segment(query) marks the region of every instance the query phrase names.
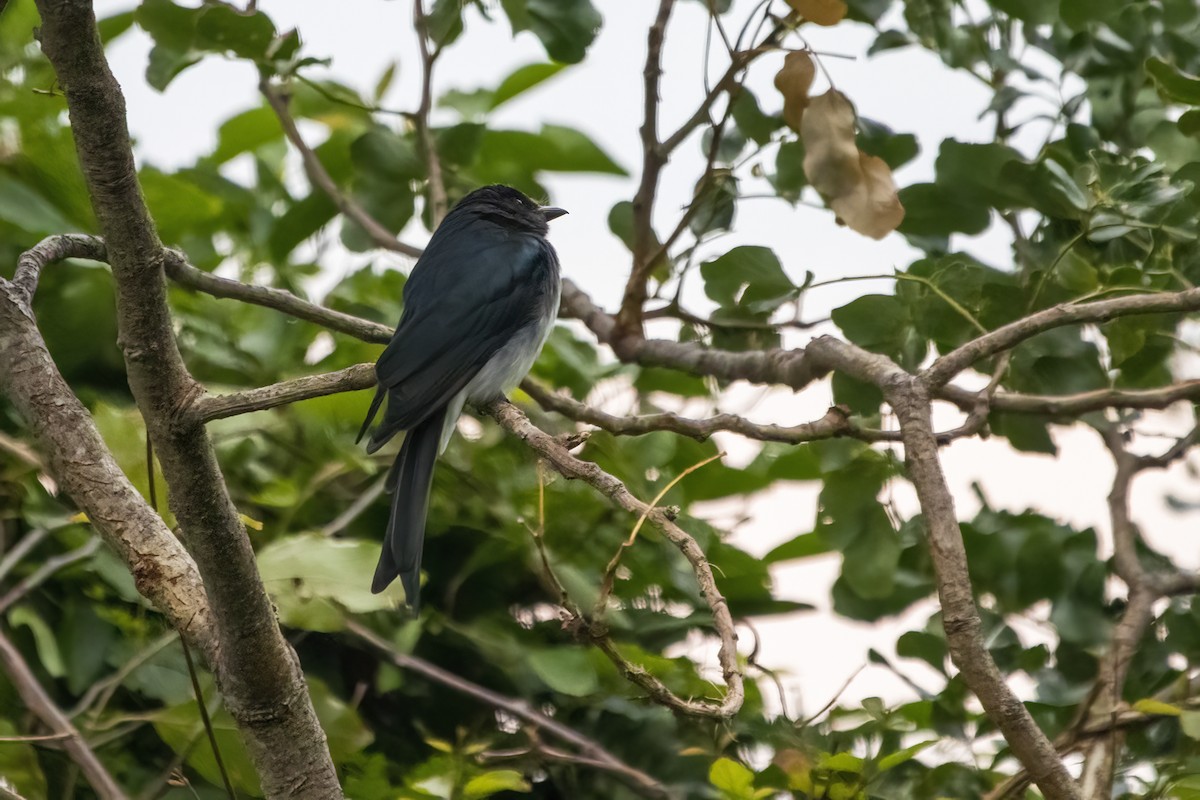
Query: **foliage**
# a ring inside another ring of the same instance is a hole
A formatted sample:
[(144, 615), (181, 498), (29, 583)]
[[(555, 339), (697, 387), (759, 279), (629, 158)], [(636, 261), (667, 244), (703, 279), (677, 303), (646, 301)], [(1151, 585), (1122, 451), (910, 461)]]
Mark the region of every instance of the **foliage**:
[[(542, 530), (548, 561), (574, 601), (591, 609), (606, 566), (636, 522), (587, 485), (544, 478), (524, 444), (485, 423), (479, 436), (454, 438), (434, 478), (424, 591), (430, 606), (418, 623), (396, 611), (398, 596), (365, 590), (387, 514), (386, 496), (345, 523), (338, 518), (382, 475), (383, 465), (352, 444), (369, 399), (362, 393), (333, 395), (209, 425), (236, 506), (249, 521), (263, 576), (301, 661), (347, 794), (352, 798), (637, 797), (617, 775), (545, 756), (536, 730), (381, 658), (346, 630), (349, 619), (368, 625), (396, 648), (544, 710), (688, 798), (922, 798), (982, 796), (1017, 769), (950, 661), (939, 615), (899, 638), (897, 672), (916, 659), (944, 677), (939, 691), (891, 708), (874, 698), (799, 722), (768, 711), (769, 676), (753, 671), (744, 708), (730, 721), (685, 719), (647, 701), (601, 653), (562, 629), (530, 529)], [(921, 141), (873, 120), (837, 90), (809, 100), (814, 57), (789, 55), (774, 98), (737, 86), (702, 144), (711, 161), (680, 231), (653, 266), (652, 294), (679, 312), (677, 289), (691, 272), (713, 305), (710, 319), (679, 314), (678, 339), (745, 353), (778, 346), (815, 282), (780, 263), (769, 242), (712, 250), (752, 194), (828, 205), (843, 223), (875, 237), (896, 229), (921, 255), (894, 275), (894, 292), (863, 294), (831, 314), (847, 340), (913, 369), (995, 327), (1068, 300), (1193, 287), (1200, 279), (1200, 12), (1192, 0), (1083, 1), (978, 3), (791, 0), (760, 5), (784, 23), (783, 47), (800, 52), (802, 23), (870, 27), (874, 53), (917, 46), (988, 85), (996, 133), (989, 142)], [(219, 771), (202, 734), (182, 655), (119, 561), (105, 550), (67, 568), (4, 612), (3, 623), (44, 685), (86, 733), (118, 782), (136, 792), (155, 783), (173, 758), (181, 764), (164, 797), (221, 797)], [(772, 565), (834, 551), (844, 558), (831, 601), (835, 614), (870, 623), (902, 612), (937, 593), (921, 517), (901, 519), (878, 499), (907, 478), (893, 453), (847, 437), (799, 444), (765, 443), (745, 468), (705, 467), (672, 488), (662, 506), (750, 496), (793, 480), (821, 486), (818, 515), (762, 561), (726, 541), (728, 532), (688, 518), (735, 618), (751, 620), (799, 608), (776, 597)], [(338, 186), (391, 231), (430, 224), (429, 156), (415, 128), (376, 108), (392, 74), (381, 75), (374, 93), (328, 79), (327, 59), (260, 11), (149, 0), (99, 23), (106, 41), (137, 25), (154, 39), (144, 79), (158, 90), (216, 56), (250, 61), (264, 77), (288, 82), (293, 115), (328, 130), (315, 152)], [(1000, 669), (1037, 685), (1029, 709), (1052, 737), (1069, 730), (1094, 683), (1123, 604), (1106, 589), (1114, 573), (1092, 530), (1073, 530), (1033, 510), (1015, 514), (986, 506), (962, 527), (989, 648)], [(139, 177), (161, 236), (198, 267), (303, 294), (322, 264), (316, 242), (374, 254), (377, 243), (322, 191), (295, 188), (282, 127), (266, 103), (225, 120), (211, 152), (175, 172), (144, 165)], [(543, 197), (547, 173), (627, 173), (583, 132), (563, 125), (503, 130), (493, 111), (585, 59), (603, 24), (591, 0), (433, 1), (428, 32), (436, 48), (454, 48), (466, 17), (536, 35), (548, 59), (491, 79), (494, 87), (439, 97), (457, 119), (430, 132), (450, 201), (481, 183), (504, 182)], [(52, 71), (32, 41), (38, 19), (31, 0), (11, 0), (0, 16), (0, 148), (0, 272), (46, 234), (97, 230)], [(188, 368), (208, 387), (247, 388), (373, 360), (379, 347), (252, 305), (223, 301), (172, 286), (169, 298)], [(1185, 595), (1163, 604), (1133, 660), (1123, 696), (1145, 716), (1127, 735), (1116, 795), (1200, 798), (1195, 770), (1200, 724), (1193, 697), (1161, 699), (1200, 666), (1200, 609)], [(125, 473), (149, 496), (142, 424), (126, 387), (108, 273), (98, 264), (71, 262), (46, 271), (36, 298), (39, 322), (60, 369), (86, 403)], [(1017, 345), (998, 382), (1001, 391), (1057, 395), (1112, 388), (1149, 389), (1173, 382), (1183, 319), (1165, 313), (1049, 331)], [(712, 618), (682, 555), (646, 531), (624, 554), (615, 607), (605, 619), (622, 652), (683, 696), (712, 696), (710, 677), (680, 653)], [(580, 399), (614, 383), (635, 388), (637, 411), (677, 410), (685, 398), (714, 398), (716, 383), (669, 369), (615, 363), (570, 327), (556, 329), (533, 376)], [(90, 538), (90, 526), (48, 482), (43, 463), (0, 449), (0, 544), (46, 536), (6, 577), (6, 587)], [(637, 438), (594, 433), (580, 451), (646, 499), (719, 447), (659, 430)], [(62, 752), (36, 743), (0, 744), (0, 771), (30, 800), (69, 795), (74, 777)], [(389, 325), (398, 317), (403, 275), (371, 262), (334, 287), (324, 304)], [(239, 794), (257, 796), (257, 777), (213, 686), (205, 684), (222, 755)], [(1053, 452), (1049, 415), (992, 412), (989, 428), (1020, 451)], [(861, 429), (881, 428), (888, 409), (876, 388), (838, 374), (832, 394)], [(1011, 262), (988, 265), (960, 251), (964, 237), (1007, 225), (1015, 242)], [(1052, 123), (1044, 148), (1022, 153), (1010, 142), (1035, 104)], [(938, 152), (934, 179), (895, 188), (891, 174), (920, 149)], [(0, 681), (0, 736), (31, 730), (10, 685)], [(758, 13), (746, 3), (709, 2), (716, 23), (735, 30)], [(620, 203), (607, 221), (616, 237), (635, 248), (634, 204)], [(1029, 648), (1013, 621), (1031, 615), (1046, 620), (1054, 641)], [(33, 439), (9, 405), (0, 404), (0, 435), (17, 444)], [(542, 429), (568, 434), (575, 423), (531, 410)], [(233, 160), (251, 166), (245, 179), (228, 177)]]

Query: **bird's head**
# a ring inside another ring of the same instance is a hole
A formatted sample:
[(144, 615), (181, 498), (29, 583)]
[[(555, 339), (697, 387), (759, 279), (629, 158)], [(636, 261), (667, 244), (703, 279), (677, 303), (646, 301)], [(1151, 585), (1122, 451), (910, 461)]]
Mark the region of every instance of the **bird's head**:
[(518, 190), (508, 186), (496, 184), (482, 187), (473, 191), (460, 200), (450, 214), (467, 213), (481, 217), (507, 228), (544, 235), (548, 232), (548, 222), (567, 213), (564, 209), (540, 205)]

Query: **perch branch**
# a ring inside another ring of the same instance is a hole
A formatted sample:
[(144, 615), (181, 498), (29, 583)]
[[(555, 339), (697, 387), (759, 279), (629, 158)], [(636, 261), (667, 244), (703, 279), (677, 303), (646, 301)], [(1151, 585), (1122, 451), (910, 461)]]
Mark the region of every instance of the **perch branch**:
[(559, 441), (532, 424), (521, 410), (507, 402), (499, 401), (479, 410), (495, 419), (505, 430), (521, 439), (554, 469), (566, 478), (582, 480), (623, 509), (635, 515), (643, 516), (680, 550), (693, 569), (701, 594), (711, 611), (720, 643), (718, 658), (727, 690), (720, 702), (683, 700), (675, 695), (653, 675), (627, 661), (603, 630), (588, 629), (592, 642), (616, 664), (626, 678), (648, 692), (655, 701), (681, 713), (710, 717), (730, 717), (738, 711), (744, 698), (743, 678), (737, 663), (736, 632), (726, 601), (718, 589), (710, 566), (696, 541), (673, 521), (666, 510), (650, 506), (632, 495), (620, 480), (602, 470), (598, 465), (575, 458)]
[(343, 214), (357, 224), (382, 248), (413, 257), (420, 257), (421, 250), (399, 241), (396, 237), (369, 214), (354, 200), (341, 192), (333, 178), (325, 169), (314, 151), (306, 145), (288, 109), (288, 100), (280, 89), (271, 85), (267, 78), (260, 82), (260, 91), (278, 118), (286, 137), (299, 153), (307, 176), (312, 184), (326, 194)]

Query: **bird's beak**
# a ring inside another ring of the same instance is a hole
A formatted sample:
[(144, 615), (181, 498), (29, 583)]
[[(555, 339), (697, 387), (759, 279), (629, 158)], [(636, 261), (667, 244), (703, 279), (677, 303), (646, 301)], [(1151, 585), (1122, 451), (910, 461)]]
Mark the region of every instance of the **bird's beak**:
[(565, 209), (554, 207), (541, 207), (539, 210), (547, 222), (551, 221), (568, 213)]

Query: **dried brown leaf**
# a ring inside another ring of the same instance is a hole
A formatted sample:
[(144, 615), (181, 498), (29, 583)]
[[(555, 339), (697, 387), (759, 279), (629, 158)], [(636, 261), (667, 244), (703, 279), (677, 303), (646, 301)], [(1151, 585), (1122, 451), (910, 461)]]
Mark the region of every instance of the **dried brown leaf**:
[(821, 26), (832, 26), (842, 20), (847, 14), (847, 4), (841, 0), (787, 0), (788, 4), (792, 6), (805, 20)]
[(862, 180), (862, 176), (855, 134), (855, 111), (845, 95), (832, 89), (811, 100), (803, 117), (800, 133), (806, 151), (803, 166), (805, 174), (812, 186), (827, 200), (851, 194)]
[(835, 90), (830, 91), (811, 100), (802, 121), (801, 135), (806, 151), (803, 167), (808, 180), (823, 197), (842, 223), (859, 233), (878, 239), (895, 229), (903, 219), (904, 214), (890, 169), (882, 159), (862, 153), (857, 149), (855, 133), (856, 116), (853, 107), (845, 96)]
[(775, 85), (782, 95), (784, 100), (783, 118), (788, 126), (799, 133), (801, 128), (803, 114), (809, 102), (808, 93), (815, 77), (815, 65), (809, 54), (803, 51), (794, 51), (787, 54), (783, 66), (777, 74), (774, 80)]
[(896, 228), (904, 218), (905, 211), (898, 198), (897, 191), (890, 168), (883, 160), (860, 152), (859, 156), (862, 179), (850, 194), (831, 200), (829, 205), (841, 221), (858, 233), (876, 239), (881, 239)]

